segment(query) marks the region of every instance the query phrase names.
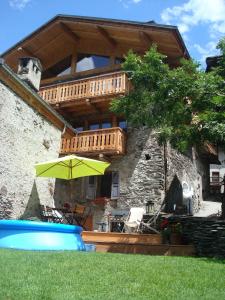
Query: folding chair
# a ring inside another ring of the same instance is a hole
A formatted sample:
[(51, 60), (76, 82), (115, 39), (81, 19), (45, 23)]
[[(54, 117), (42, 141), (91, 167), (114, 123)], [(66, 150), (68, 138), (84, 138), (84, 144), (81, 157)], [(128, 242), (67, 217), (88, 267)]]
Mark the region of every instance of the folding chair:
[(124, 228), (125, 232), (130, 233), (134, 232), (138, 232), (143, 216), (144, 212), (145, 212), (144, 208), (138, 207), (132, 207), (130, 210), (127, 221), (124, 222)]
[(140, 231), (143, 231), (144, 228), (148, 228), (147, 229), (152, 231), (158, 234), (159, 233), (161, 233), (155, 228), (156, 226), (156, 222), (158, 218), (161, 211), (161, 207), (147, 222), (143, 222), (143, 220), (140, 224)]
[(45, 222), (58, 223), (66, 223), (66, 221), (63, 217), (57, 210), (53, 208), (48, 206), (40, 205), (41, 216), (43, 221)]
[(87, 219), (90, 214), (90, 208), (83, 205), (78, 204), (77, 203), (72, 211), (73, 216), (73, 220), (74, 220), (76, 224), (82, 227), (86, 230), (85, 228), (85, 224)]

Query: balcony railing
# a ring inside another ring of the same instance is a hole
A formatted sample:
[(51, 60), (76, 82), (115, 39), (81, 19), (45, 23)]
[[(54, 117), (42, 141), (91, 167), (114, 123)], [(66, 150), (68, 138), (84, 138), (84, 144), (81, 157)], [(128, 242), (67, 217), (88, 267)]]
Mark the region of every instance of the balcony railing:
[(62, 139), (60, 153), (63, 154), (69, 153), (82, 154), (94, 155), (100, 154), (117, 155), (121, 155), (125, 154), (125, 134), (123, 130), (118, 127), (113, 128), (85, 131), (78, 133), (78, 135), (70, 139), (64, 138)]
[(114, 73), (92, 77), (86, 79), (78, 80), (61, 84), (51, 85), (51, 86), (40, 88), (39, 95), (50, 104), (55, 104), (65, 102), (73, 101), (79, 99), (87, 99), (95, 97), (99, 97), (114, 96), (128, 93), (129, 89), (129, 82), (127, 77), (124, 72), (118, 72)]

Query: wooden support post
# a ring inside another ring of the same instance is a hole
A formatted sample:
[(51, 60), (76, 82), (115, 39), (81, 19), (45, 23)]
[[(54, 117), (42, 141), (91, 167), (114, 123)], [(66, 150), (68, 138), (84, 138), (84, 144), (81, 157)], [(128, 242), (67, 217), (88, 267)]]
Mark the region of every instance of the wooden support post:
[(71, 72), (69, 73), (74, 74), (76, 73), (77, 58), (77, 53), (75, 50), (73, 54), (72, 53), (71, 62)]
[(115, 64), (115, 58), (116, 60), (115, 54), (111, 55), (110, 58), (109, 65), (111, 66)]
[(84, 122), (84, 129), (85, 131), (89, 129), (89, 123), (87, 119), (85, 119)]
[(117, 121), (117, 117), (114, 115), (113, 114), (112, 121), (112, 127), (117, 127), (118, 126)]

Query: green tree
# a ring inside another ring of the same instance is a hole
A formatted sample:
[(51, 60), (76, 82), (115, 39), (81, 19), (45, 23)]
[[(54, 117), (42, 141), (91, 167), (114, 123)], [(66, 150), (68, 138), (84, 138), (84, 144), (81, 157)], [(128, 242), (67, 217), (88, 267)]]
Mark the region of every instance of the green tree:
[(157, 46), (153, 45), (146, 53), (143, 57), (139, 56), (131, 51), (126, 56), (123, 68), (131, 81), (133, 88), (129, 94), (122, 98), (116, 99), (112, 102), (111, 109), (114, 113), (123, 114), (130, 123), (135, 126), (141, 126), (145, 125), (156, 130), (159, 134), (159, 139), (161, 142), (170, 141), (170, 143), (181, 151), (185, 151), (189, 147), (195, 145), (200, 145), (205, 142), (216, 143), (225, 143), (225, 44), (225, 38), (219, 42), (218, 47), (221, 52), (221, 57), (218, 68), (209, 73), (199, 70), (199, 64), (191, 60), (181, 60), (181, 66), (177, 68), (172, 69), (164, 62), (166, 57), (157, 51)]
[(217, 46), (217, 49), (219, 49), (221, 53), (221, 55), (219, 59), (219, 64), (217, 68), (216, 67), (215, 72), (221, 76), (225, 79), (225, 37), (223, 38), (219, 41), (219, 42)]

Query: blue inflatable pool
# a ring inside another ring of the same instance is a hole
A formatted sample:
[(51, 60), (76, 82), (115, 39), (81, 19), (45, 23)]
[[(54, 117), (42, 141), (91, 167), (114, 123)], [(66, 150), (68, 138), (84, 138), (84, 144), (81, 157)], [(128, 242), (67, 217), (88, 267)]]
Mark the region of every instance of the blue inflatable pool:
[(8, 248), (30, 250), (68, 250), (85, 251), (86, 248), (81, 236), (82, 228), (78, 226), (61, 224), (40, 222), (29, 221), (15, 220), (0, 220), (0, 248)]

